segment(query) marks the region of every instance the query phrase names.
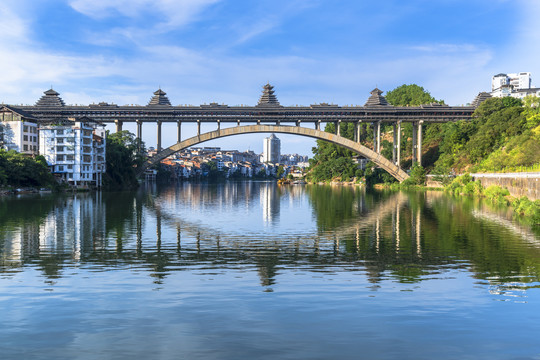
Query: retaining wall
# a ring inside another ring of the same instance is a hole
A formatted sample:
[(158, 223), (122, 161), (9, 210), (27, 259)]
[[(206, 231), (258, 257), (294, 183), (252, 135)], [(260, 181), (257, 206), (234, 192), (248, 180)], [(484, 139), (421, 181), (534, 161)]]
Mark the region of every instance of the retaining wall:
[(540, 199), (540, 175), (539, 171), (534, 173), (497, 173), (475, 174), (471, 174), (472, 178), (479, 181), (482, 185), (485, 188), (491, 185), (497, 185), (504, 188), (507, 188), (512, 196), (517, 197), (525, 196), (531, 200), (536, 200)]

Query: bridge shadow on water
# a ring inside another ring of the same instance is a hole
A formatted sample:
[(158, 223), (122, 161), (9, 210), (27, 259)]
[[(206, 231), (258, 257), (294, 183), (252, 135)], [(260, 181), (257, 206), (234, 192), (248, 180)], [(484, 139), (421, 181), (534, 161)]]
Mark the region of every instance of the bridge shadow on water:
[(282, 187), (266, 182), (234, 182), (218, 184), (195, 184), (185, 183), (165, 188), (147, 187), (135, 192), (99, 193), (56, 196), (31, 196), (19, 198), (5, 198), (0, 201), (0, 273), (7, 278), (29, 266), (38, 270), (50, 281), (65, 276), (74, 269), (89, 269), (93, 271), (127, 270), (147, 273), (155, 283), (163, 286), (167, 285), (167, 277), (176, 272), (189, 271), (199, 275), (217, 277), (228, 271), (248, 274), (257, 273), (261, 286), (270, 291), (287, 271), (308, 271), (322, 276), (334, 273), (336, 269), (365, 277), (376, 291), (380, 282), (384, 280), (413, 283), (445, 276), (445, 270), (456, 269), (470, 272), (481, 281), (487, 281), (503, 292), (506, 285), (518, 283), (524, 288), (537, 285), (540, 279), (540, 233), (517, 224), (482, 204), (471, 199), (457, 200), (449, 198), (442, 193), (369, 192), (359, 188), (342, 186), (296, 186)]

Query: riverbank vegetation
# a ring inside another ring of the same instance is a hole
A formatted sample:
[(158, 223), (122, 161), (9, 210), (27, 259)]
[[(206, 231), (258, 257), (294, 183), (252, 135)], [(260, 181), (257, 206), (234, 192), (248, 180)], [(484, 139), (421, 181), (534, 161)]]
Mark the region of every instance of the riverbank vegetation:
[(533, 201), (524, 196), (518, 198), (510, 196), (510, 194), (508, 190), (499, 186), (493, 185), (484, 188), (479, 181), (473, 181), (471, 176), (468, 174), (464, 174), (454, 179), (449, 185), (445, 187), (445, 191), (455, 196), (469, 195), (472, 196), (483, 197), (494, 203), (511, 206), (515, 213), (524, 217), (533, 224), (540, 225), (540, 200)]
[(13, 150), (8, 151), (0, 149), (0, 187), (51, 187), (56, 183), (53, 176), (49, 170), (44, 156), (37, 156), (33, 157), (19, 153)]

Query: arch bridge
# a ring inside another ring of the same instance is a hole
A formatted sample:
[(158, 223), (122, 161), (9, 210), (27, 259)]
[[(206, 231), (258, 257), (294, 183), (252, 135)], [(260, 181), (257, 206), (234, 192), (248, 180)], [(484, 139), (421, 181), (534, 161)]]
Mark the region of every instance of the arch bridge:
[[(372, 160), (400, 180), (406, 179), (406, 174), (399, 170), (401, 141), (401, 123), (413, 123), (413, 162), (422, 163), (422, 124), (427, 123), (437, 123), (471, 119), (476, 107), (484, 100), (491, 96), (487, 93), (480, 93), (470, 106), (450, 106), (438, 103), (411, 107), (396, 107), (389, 104), (378, 88), (374, 89), (364, 106), (340, 106), (326, 103), (314, 104), (307, 106), (281, 106), (274, 93), (273, 86), (266, 84), (256, 106), (232, 106), (214, 103), (195, 106), (191, 105), (172, 106), (165, 92), (160, 89), (155, 92), (148, 105), (117, 105), (104, 102), (88, 105), (66, 105), (55, 90), (50, 89), (32, 106), (9, 106), (15, 111), (37, 122), (58, 124), (69, 119), (88, 119), (99, 122), (116, 124), (116, 131), (121, 131), (124, 122), (137, 123), (137, 138), (142, 138), (143, 124), (157, 124), (157, 151), (162, 151), (162, 123), (177, 123), (177, 144), (165, 149), (156, 159), (163, 158), (162, 154), (172, 153), (178, 149), (216, 138), (244, 133), (265, 132), (279, 132), (300, 135), (329, 141), (347, 148)], [(381, 155), (381, 124), (390, 124), (394, 127), (393, 158), (389, 165)], [(373, 130), (373, 151), (359, 144), (362, 131), (370, 125)], [(197, 123), (197, 136), (183, 141), (180, 128), (183, 123)], [(354, 123), (354, 142), (339, 136), (342, 123)], [(321, 123), (334, 123), (335, 131), (332, 137), (321, 131)], [(217, 124), (217, 130), (201, 135), (201, 126), (204, 122)], [(220, 123), (236, 123), (235, 130), (220, 130)], [(314, 130), (301, 126), (305, 123), (314, 125)], [(241, 123), (250, 125), (240, 127)]]
[(342, 146), (364, 157), (369, 159), (392, 175), (400, 182), (408, 178), (407, 173), (403, 171), (400, 167), (384, 157), (380, 154), (362, 145), (358, 142), (353, 141), (341, 136), (316, 129), (297, 126), (267, 125), (246, 125), (220, 129), (197, 135), (175, 144), (168, 148), (161, 151), (146, 162), (140, 170), (139, 175), (151, 166), (172, 155), (177, 152), (200, 143), (219, 138), (243, 134), (256, 133), (280, 133), (304, 136), (326, 141)]

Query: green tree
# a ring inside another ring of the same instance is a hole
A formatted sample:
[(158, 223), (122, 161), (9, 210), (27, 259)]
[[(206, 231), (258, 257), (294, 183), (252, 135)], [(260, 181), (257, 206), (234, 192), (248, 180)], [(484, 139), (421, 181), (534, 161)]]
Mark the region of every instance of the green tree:
[(528, 129), (533, 129), (540, 126), (540, 98), (535, 96), (527, 96), (524, 100), (524, 113), (526, 120)]
[(282, 178), (284, 173), (285, 173), (285, 169), (284, 169), (283, 165), (279, 165), (279, 167), (277, 169), (276, 174), (276, 178), (278, 179)]
[[(310, 171), (307, 177), (315, 182), (328, 181), (336, 178), (340, 178), (344, 181), (349, 181), (355, 174), (357, 167), (352, 158), (354, 153), (340, 146), (321, 140), (317, 140), (317, 147), (313, 148), (314, 157), (310, 161)], [(354, 135), (354, 123), (342, 123), (340, 127), (340, 135), (344, 137), (352, 140)], [(335, 133), (335, 125), (332, 123), (328, 123), (325, 128), (325, 132)]]
[(104, 178), (104, 187), (119, 189), (122, 188), (133, 188), (138, 186), (136, 175), (136, 168), (142, 166), (144, 159), (143, 155), (144, 151), (144, 143), (131, 132), (124, 130), (124, 131), (113, 133), (107, 132), (106, 139), (106, 172)]
[(390, 104), (396, 106), (415, 106), (432, 103), (437, 103), (444, 104), (444, 101), (433, 98), (430, 93), (426, 91), (423, 87), (413, 84), (408, 85), (404, 84), (388, 92), (385, 97)]
[(37, 156), (34, 158), (17, 152), (13, 150), (8, 151), (0, 150), (0, 185), (23, 186), (39, 187), (44, 186), (53, 186), (55, 183), (54, 178), (48, 168), (45, 158), (42, 156)]

